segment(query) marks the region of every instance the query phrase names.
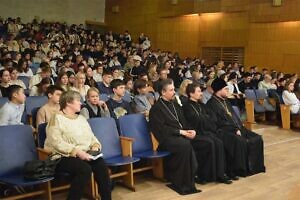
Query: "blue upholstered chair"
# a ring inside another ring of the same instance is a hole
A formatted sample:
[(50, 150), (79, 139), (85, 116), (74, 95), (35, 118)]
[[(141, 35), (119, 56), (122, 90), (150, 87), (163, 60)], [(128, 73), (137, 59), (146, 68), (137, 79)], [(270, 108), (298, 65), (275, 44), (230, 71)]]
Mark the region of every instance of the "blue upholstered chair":
[(27, 76), (18, 76), (18, 79), (23, 81), (27, 89), (28, 89), (29, 85), (30, 78)]
[[(153, 145), (151, 139), (150, 131), (149, 131), (147, 122), (143, 114), (130, 114), (130, 115), (126, 115), (120, 118), (119, 121), (121, 135), (127, 137), (134, 139), (133, 148), (133, 156), (138, 157), (142, 159), (150, 159), (152, 163), (151, 168), (149, 168), (153, 170), (153, 175), (159, 179), (163, 179), (163, 158), (169, 155), (170, 153), (166, 151), (159, 151), (153, 150)], [(137, 169), (136, 172), (143, 171), (143, 169)], [(150, 169), (146, 167), (145, 170)]]
[(270, 111), (272, 112), (276, 111), (276, 106), (271, 105), (271, 104), (268, 99), (269, 99), (268, 93), (267, 91), (263, 89), (260, 89), (255, 91), (257, 96), (257, 99), (261, 101), (262, 103), (263, 101), (263, 105), (266, 111)]
[(111, 167), (115, 167), (119, 166), (122, 170), (121, 172), (115, 173), (111, 175), (111, 178), (122, 177), (124, 185), (135, 191), (133, 175), (133, 163), (137, 162), (141, 159), (132, 156), (132, 139), (127, 138), (119, 136), (116, 124), (114, 118), (92, 118), (88, 120), (90, 125), (93, 132), (102, 145), (103, 157), (107, 165)]
[[(46, 138), (46, 131), (47, 123), (41, 123), (37, 128), (37, 143), (39, 158), (42, 160), (46, 159), (49, 155), (50, 153), (43, 149)], [(91, 179), (91, 183), (90, 181), (91, 186), (89, 188), (89, 192), (92, 199), (99, 199), (99, 196), (98, 191), (96, 185), (96, 183), (94, 179), (94, 175), (92, 173)], [(68, 189), (70, 186), (69, 184), (66, 184), (58, 186), (52, 188), (52, 191), (59, 191)], [(67, 179), (69, 175), (68, 173), (60, 173), (55, 176), (61, 179)]]
[(6, 97), (0, 97), (0, 109), (7, 101), (8, 103), (8, 98)]
[(246, 98), (245, 99), (245, 103), (247, 118), (247, 122), (251, 123), (255, 123), (255, 113), (259, 114), (263, 116), (263, 119), (265, 119), (265, 113), (266, 109), (264, 108), (263, 103), (258, 100), (257, 97), (256, 93), (255, 91), (251, 89), (247, 89), (246, 91), (245, 89), (245, 94)]
[(30, 125), (34, 124), (32, 122), (32, 112), (35, 108), (40, 107), (47, 103), (48, 99), (46, 96), (31, 96), (26, 98), (25, 107), (25, 111), (28, 118), (28, 121)]
[(100, 100), (105, 101), (105, 102), (109, 100), (110, 96), (109, 98), (109, 95), (102, 93), (104, 94), (100, 94)]
[(37, 114), (40, 108), (41, 107), (36, 107), (32, 109), (31, 112), (31, 118), (32, 122), (31, 123), (33, 124), (31, 124), (34, 128), (38, 128), (36, 126), (36, 120)]
[(22, 194), (8, 198), (15, 199), (23, 198), (37, 195), (45, 195), (44, 199), (52, 199), (51, 192), (51, 187), (50, 182), (54, 178), (47, 178), (40, 180), (34, 181), (30, 181), (23, 178), (23, 168), (26, 161), (38, 160), (38, 158), (31, 127), (28, 125), (12, 125), (8, 126), (0, 126), (0, 137), (2, 138), (0, 141), (0, 153), (1, 151), (0, 160), (0, 182), (10, 185), (15, 186), (21, 186), (23, 187), (36, 185), (40, 184), (44, 186), (44, 189), (36, 191), (30, 193)]

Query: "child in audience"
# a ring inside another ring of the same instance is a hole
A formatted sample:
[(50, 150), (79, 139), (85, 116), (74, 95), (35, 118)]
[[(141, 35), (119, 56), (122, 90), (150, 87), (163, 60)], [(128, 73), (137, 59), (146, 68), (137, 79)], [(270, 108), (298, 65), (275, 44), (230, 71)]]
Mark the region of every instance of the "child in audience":
[(96, 63), (94, 67), (93, 73), (93, 77), (96, 82), (101, 82), (102, 80), (103, 68), (104, 64), (103, 66), (102, 62), (98, 63)]
[(19, 73), (16, 68), (9, 68), (10, 76), (10, 84), (13, 85), (18, 85), (22, 87), (24, 89), (26, 89), (26, 86), (22, 80), (18, 79)]
[(111, 87), (113, 91), (113, 95), (107, 102), (108, 107), (110, 111), (111, 116), (116, 119), (118, 119), (123, 116), (129, 114), (133, 113), (132, 112), (129, 102), (123, 100), (122, 98), (124, 97), (125, 93), (125, 85), (123, 81), (119, 79), (116, 79), (111, 82)]
[(97, 117), (110, 117), (110, 113), (108, 108), (105, 102), (100, 100), (99, 95), (99, 91), (97, 88), (93, 87), (92, 87), (87, 91), (86, 101), (81, 110), (80, 113), (82, 115), (87, 119)]
[(8, 96), (9, 102), (5, 103), (1, 109), (0, 110), (0, 126), (11, 125), (23, 124), (21, 121), (24, 110), (24, 105), (26, 97), (24, 93), (24, 89), (21, 86), (17, 85), (10, 85), (8, 89)]
[(135, 81), (134, 86), (134, 93), (135, 95), (134, 100), (135, 110), (136, 112), (144, 114), (147, 119), (149, 116), (149, 112), (151, 108), (151, 104), (148, 99), (147, 94), (148, 93), (147, 86), (147, 81), (146, 81), (142, 79), (139, 79)]
[(41, 81), (41, 82), (34, 86), (32, 88), (30, 91), (30, 96), (45, 96), (45, 94), (47, 90), (48, 87), (52, 84), (52, 80), (49, 78), (43, 78)]
[(46, 94), (48, 98), (48, 102), (39, 109), (36, 118), (36, 127), (43, 123), (49, 122), (50, 119), (52, 115), (59, 112), (60, 108), (59, 104), (59, 100), (61, 95), (64, 90), (60, 87), (55, 85), (50, 85), (47, 89)]
[(71, 90), (75, 90), (74, 87), (70, 86), (69, 82), (68, 73), (66, 72), (61, 71), (58, 76), (57, 78), (56, 85), (60, 87), (65, 91)]
[(8, 97), (8, 89), (10, 85), (10, 74), (8, 70), (4, 69), (0, 71), (0, 95), (3, 97)]
[(85, 71), (86, 77), (85, 85), (87, 85), (91, 87), (97, 87), (97, 84), (93, 77), (93, 71), (91, 67), (87, 67)]
[(106, 68), (103, 72), (103, 74), (102, 78), (103, 78), (102, 82), (98, 84), (98, 88), (100, 92), (100, 94), (105, 94), (109, 95), (112, 94), (112, 90), (110, 86), (110, 84), (113, 79), (111, 70), (107, 69)]

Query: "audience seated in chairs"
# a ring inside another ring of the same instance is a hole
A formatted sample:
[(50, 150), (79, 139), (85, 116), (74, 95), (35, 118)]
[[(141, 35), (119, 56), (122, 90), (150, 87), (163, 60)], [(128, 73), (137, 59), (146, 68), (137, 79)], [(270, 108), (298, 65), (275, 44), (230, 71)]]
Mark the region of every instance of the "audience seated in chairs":
[(122, 80), (118, 79), (116, 79), (111, 82), (111, 87), (113, 91), (114, 94), (111, 97), (106, 103), (107, 103), (111, 116), (112, 117), (115, 119), (117, 119), (127, 114), (131, 114), (132, 112), (131, 106), (130, 106), (129, 102), (123, 100), (122, 98), (124, 97), (125, 93), (125, 84)]
[(80, 112), (80, 114), (86, 118), (86, 119), (98, 117), (110, 117), (110, 112), (107, 105), (106, 105), (105, 101), (102, 101), (99, 96), (99, 91), (97, 88), (93, 87), (92, 87), (88, 90), (87, 94), (85, 103), (84, 103)]
[(238, 83), (238, 76), (236, 72), (233, 72), (229, 75), (227, 85), (228, 85), (229, 93), (228, 99), (231, 104), (231, 105), (236, 106), (241, 110), (244, 110), (245, 106), (245, 100), (244, 102), (245, 96), (246, 95), (242, 93), (239, 88)]
[(76, 76), (76, 80), (74, 89), (80, 93), (81, 97), (82, 100), (85, 101), (88, 89), (90, 88), (90, 86), (85, 84), (86, 78), (86, 77), (85, 73), (79, 72), (78, 72)]
[(97, 151), (101, 151), (101, 144), (94, 135), (86, 119), (83, 116), (75, 114), (80, 111), (80, 99), (81, 95), (75, 91), (69, 91), (63, 93), (60, 99), (61, 112), (53, 115), (47, 126), (46, 135), (47, 133), (44, 149), (55, 154), (57, 159), (61, 159), (57, 166), (56, 171), (59, 172), (68, 172), (72, 178), (71, 185), (67, 199), (70, 200), (79, 200), (83, 197), (84, 190), (93, 172), (97, 183), (100, 189), (100, 195), (103, 200), (111, 199), (110, 180), (107, 168), (102, 158), (94, 160), (91, 159), (91, 155), (86, 152), (90, 150)]
[(0, 82), (1, 80), (0, 87), (0, 96), (3, 97), (8, 97), (8, 89), (10, 85), (10, 72), (7, 70), (6, 69), (2, 69), (0, 72)]
[(5, 103), (0, 109), (0, 126), (9, 125), (11, 125), (24, 124), (20, 121), (22, 120), (22, 116), (24, 112), (24, 105), (26, 97), (24, 93), (24, 89), (20, 86), (16, 85), (10, 85), (8, 89), (8, 96), (9, 102)]
[(9, 68), (10, 76), (10, 85), (18, 85), (22, 87), (23, 89), (27, 89), (27, 88), (23, 81), (19, 79), (18, 80), (19, 74), (17, 70), (17, 69), (12, 67), (13, 68)]
[(97, 87), (97, 82), (94, 80), (93, 75), (94, 75), (93, 73), (93, 69), (91, 67), (87, 67), (85, 70), (86, 77), (85, 84), (86, 85), (90, 86), (91, 87)]
[(39, 109), (37, 113), (36, 120), (36, 127), (43, 123), (47, 123), (49, 122), (52, 115), (58, 113), (60, 110), (59, 102), (61, 94), (62, 94), (63, 90), (61, 87), (54, 85), (50, 85), (47, 89), (47, 90), (46, 94), (48, 98), (48, 102)]
[(47, 77), (45, 78), (43, 78), (40, 83), (39, 83), (35, 85), (31, 88), (29, 96), (45, 96), (47, 91), (47, 89), (52, 83), (52, 82), (51, 78)]
[(102, 77), (104, 66), (105, 65), (101, 62), (99, 62), (94, 65), (93, 75), (93, 79), (98, 83), (98, 82), (102, 82)]
[(77, 90), (75, 88), (70, 85), (69, 80), (68, 73), (66, 72), (61, 71), (58, 75), (56, 82), (56, 85), (60, 87), (65, 91), (73, 90)]
[(110, 69), (107, 69), (103, 70), (102, 80), (103, 79), (98, 85), (98, 88), (100, 92), (100, 94), (105, 94), (110, 95), (114, 92), (112, 92), (112, 88), (110, 86), (111, 82), (113, 79), (112, 75), (112, 71)]
[(294, 82), (295, 81), (291, 80), (286, 83), (285, 89), (282, 94), (282, 98), (285, 105), (289, 105), (290, 106), (290, 110), (291, 114), (299, 114), (300, 112), (300, 102), (295, 93), (294, 92)]
[(139, 79), (135, 81), (134, 86), (134, 92), (135, 96), (133, 101), (134, 103), (134, 111), (137, 113), (145, 114), (143, 115), (147, 118), (145, 119), (149, 119), (149, 113), (152, 105), (151, 104), (147, 96), (148, 91), (147, 86), (148, 88), (147, 81), (146, 81), (142, 79)]
[(181, 106), (188, 102), (188, 96), (186, 92), (186, 89), (187, 85), (193, 83), (193, 81), (188, 79), (184, 80), (183, 80), (180, 85), (178, 93), (179, 97), (178, 103), (180, 104), (178, 105), (182, 105)]
[(36, 85), (41, 82), (42, 79), (46, 78), (50, 78), (51, 80), (51, 84), (53, 84), (54, 83), (52, 79), (51, 78), (51, 69), (48, 63), (43, 62), (42, 64), (41, 62), (41, 68), (40, 72), (31, 77), (29, 84), (29, 89), (32, 89), (33, 86)]

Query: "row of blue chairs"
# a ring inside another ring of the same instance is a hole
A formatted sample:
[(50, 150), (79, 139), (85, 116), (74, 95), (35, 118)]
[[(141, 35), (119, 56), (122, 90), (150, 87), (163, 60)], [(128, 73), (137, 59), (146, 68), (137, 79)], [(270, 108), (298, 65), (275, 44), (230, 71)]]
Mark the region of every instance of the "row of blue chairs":
[[(109, 167), (119, 167), (120, 171), (111, 174), (111, 178), (121, 178), (125, 186), (135, 191), (133, 174), (143, 171), (152, 169), (155, 178), (163, 179), (163, 158), (169, 155), (169, 152), (154, 150), (147, 122), (142, 114), (134, 114), (124, 116), (119, 119), (120, 125), (120, 131), (118, 131), (114, 118), (97, 118), (89, 119), (88, 121), (95, 135), (102, 144), (102, 151), (106, 162)], [(44, 143), (46, 136), (46, 124), (41, 124), (38, 128), (38, 152), (36, 149), (31, 127), (28, 125), (22, 125), (0, 126), (0, 134), (3, 138), (0, 142), (1, 159), (0, 160), (0, 182), (15, 186), (25, 186), (41, 184), (46, 186), (46, 190), (41, 190), (26, 194), (16, 196), (7, 198), (17, 199), (33, 195), (39, 195), (43, 194), (47, 196), (47, 199), (52, 199), (51, 192), (57, 191), (68, 188), (70, 186), (62, 186), (60, 189), (51, 187), (51, 181), (55, 178), (53, 177), (39, 181), (28, 181), (23, 178), (22, 170), (26, 161), (38, 159), (38, 155), (45, 153), (43, 149)], [(94, 184), (93, 175), (91, 180), (92, 184), (92, 194), (94, 199), (99, 199), (97, 184)], [(141, 160), (146, 160), (151, 161), (151, 164), (143, 167), (134, 167), (133, 164)]]
[[(163, 151), (157, 151), (153, 149), (153, 145), (150, 132), (148, 128), (148, 124), (145, 118), (142, 114), (133, 114), (129, 115), (125, 115), (119, 119), (119, 125), (120, 131), (117, 130), (116, 121), (112, 118), (92, 118), (88, 120), (93, 132), (102, 144), (102, 151), (104, 155), (104, 158), (108, 166), (120, 166), (125, 164), (134, 163), (142, 159), (159, 159), (169, 155), (169, 152)], [(153, 169), (154, 176), (160, 179), (163, 179), (162, 168), (158, 168), (157, 167), (158, 162), (161, 167), (162, 167), (162, 160), (156, 160), (155, 164), (150, 167), (146, 167), (145, 169), (133, 169), (133, 173), (142, 171), (150, 169)], [(38, 147), (43, 148), (46, 135), (46, 123), (39, 125), (38, 130)], [(129, 142), (129, 149), (126, 146), (125, 142)], [(132, 148), (132, 153), (130, 150)], [(122, 145), (124, 146), (122, 149)]]
[(11, 197), (3, 197), (4, 200), (25, 198), (32, 196), (40, 195), (44, 195), (44, 199), (52, 200), (50, 180), (51, 182), (55, 177), (46, 178), (41, 180), (34, 181), (30, 181), (23, 178), (23, 166), (27, 161), (36, 160), (38, 159), (38, 156), (32, 132), (32, 128), (28, 125), (12, 125), (10, 126), (0, 126), (0, 135), (2, 139), (0, 141), (0, 153), (1, 151), (0, 160), (0, 182), (1, 182), (10, 186), (19, 186), (23, 187), (28, 186), (34, 186), (39, 185), (43, 187), (41, 190), (34, 191), (29, 193), (16, 195)]
[(276, 103), (274, 100), (274, 99), (268, 97), (268, 92), (265, 90), (257, 89), (259, 90), (248, 89), (246, 90), (245, 91), (245, 96), (246, 96), (245, 100), (245, 104), (247, 116), (247, 121), (250, 123), (255, 123), (255, 114), (259, 115), (263, 117), (264, 120), (265, 118), (265, 113), (268, 112), (275, 112), (276, 110)]

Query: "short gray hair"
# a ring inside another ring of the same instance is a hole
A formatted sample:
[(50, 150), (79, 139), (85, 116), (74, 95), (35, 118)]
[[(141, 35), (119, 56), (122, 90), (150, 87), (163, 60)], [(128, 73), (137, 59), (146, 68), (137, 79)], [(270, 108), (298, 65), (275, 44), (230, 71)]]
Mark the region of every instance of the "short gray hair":
[(65, 108), (66, 108), (68, 102), (69, 103), (70, 103), (74, 101), (75, 99), (80, 100), (81, 98), (81, 96), (79, 92), (71, 90), (65, 92), (63, 92), (61, 96), (59, 101), (60, 107), (61, 110)]

